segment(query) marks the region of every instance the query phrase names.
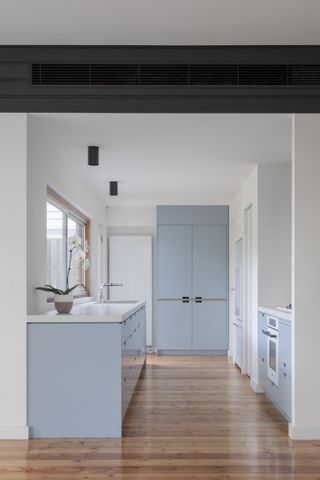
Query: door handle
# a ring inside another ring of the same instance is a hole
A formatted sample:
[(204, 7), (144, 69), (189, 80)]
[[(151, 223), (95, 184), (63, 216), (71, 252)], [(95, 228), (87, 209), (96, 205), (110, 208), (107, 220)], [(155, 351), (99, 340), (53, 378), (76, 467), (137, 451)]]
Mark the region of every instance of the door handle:
[(269, 337), (272, 338), (277, 338), (277, 335), (270, 334), (269, 332), (263, 329), (262, 331), (263, 333), (264, 334)]
[(189, 296), (183, 296), (182, 298), (182, 302), (185, 303), (189, 303), (190, 299)]

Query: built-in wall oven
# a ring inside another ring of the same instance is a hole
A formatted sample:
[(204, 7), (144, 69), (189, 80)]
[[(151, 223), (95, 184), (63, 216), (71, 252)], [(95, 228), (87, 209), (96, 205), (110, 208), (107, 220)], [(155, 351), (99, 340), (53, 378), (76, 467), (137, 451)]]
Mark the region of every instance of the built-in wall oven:
[(271, 316), (267, 316), (267, 330), (263, 330), (264, 335), (266, 335), (267, 339), (267, 376), (275, 385), (279, 386), (279, 330), (278, 319)]

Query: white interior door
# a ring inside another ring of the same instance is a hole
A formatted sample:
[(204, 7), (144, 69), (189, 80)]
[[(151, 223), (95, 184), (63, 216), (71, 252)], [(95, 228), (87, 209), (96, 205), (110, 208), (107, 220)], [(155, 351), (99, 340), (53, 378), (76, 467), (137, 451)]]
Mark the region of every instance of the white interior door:
[(115, 287), (109, 289), (109, 295), (111, 300), (146, 300), (146, 339), (148, 347), (152, 345), (152, 237), (140, 235), (111, 235), (109, 238), (109, 282), (116, 283), (123, 283), (123, 287)]

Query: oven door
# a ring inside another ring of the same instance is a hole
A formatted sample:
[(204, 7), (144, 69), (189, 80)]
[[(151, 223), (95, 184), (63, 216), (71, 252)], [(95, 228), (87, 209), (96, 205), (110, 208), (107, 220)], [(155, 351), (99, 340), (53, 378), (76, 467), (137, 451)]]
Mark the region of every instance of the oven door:
[(267, 374), (269, 379), (277, 386), (279, 386), (279, 359), (278, 336), (278, 332), (270, 328), (268, 330), (268, 342), (267, 357), (268, 363)]

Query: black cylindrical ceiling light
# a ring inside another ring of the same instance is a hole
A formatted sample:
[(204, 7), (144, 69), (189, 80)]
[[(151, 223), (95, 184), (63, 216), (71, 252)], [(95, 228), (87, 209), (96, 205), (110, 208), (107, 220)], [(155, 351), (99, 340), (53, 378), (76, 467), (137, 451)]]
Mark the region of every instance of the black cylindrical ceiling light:
[(98, 166), (99, 164), (99, 147), (97, 146), (88, 146), (88, 165), (91, 166)]
[(118, 194), (118, 182), (116, 181), (110, 181), (109, 184), (109, 192), (110, 196), (117, 196)]

